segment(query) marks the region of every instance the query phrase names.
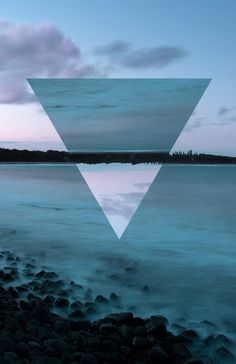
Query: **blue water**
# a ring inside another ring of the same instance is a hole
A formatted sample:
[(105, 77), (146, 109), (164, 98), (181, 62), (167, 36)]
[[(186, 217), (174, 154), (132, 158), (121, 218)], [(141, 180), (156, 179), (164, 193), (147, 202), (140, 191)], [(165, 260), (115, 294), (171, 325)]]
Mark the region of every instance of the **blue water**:
[[(138, 314), (146, 315), (159, 312), (167, 315), (174, 320), (183, 317), (189, 322), (207, 319), (225, 327), (236, 329), (236, 263), (236, 166), (208, 166), (164, 165), (120, 241), (116, 236), (96, 201), (91, 194), (75, 165), (51, 164), (0, 164), (0, 249), (7, 249), (23, 254), (32, 254), (59, 272), (91, 287), (95, 293), (109, 294), (116, 291), (120, 296), (125, 309), (131, 308)], [(143, 293), (142, 289), (144, 285), (149, 285), (150, 293)], [(41, 251), (47, 255), (40, 259)]]
[(169, 152), (207, 87), (210, 81), (209, 79), (130, 79), (126, 78), (122, 79), (79, 79), (30, 79), (29, 82), (36, 95), (67, 148), (69, 152), (96, 151), (151, 151)]

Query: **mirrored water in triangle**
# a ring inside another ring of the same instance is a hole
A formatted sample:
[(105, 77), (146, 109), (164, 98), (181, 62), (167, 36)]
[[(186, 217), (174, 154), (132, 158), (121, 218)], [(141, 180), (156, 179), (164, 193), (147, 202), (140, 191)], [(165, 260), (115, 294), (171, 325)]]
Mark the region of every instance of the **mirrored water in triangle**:
[(147, 151), (170, 152), (170, 151), (210, 82), (210, 79), (29, 79), (29, 83), (39, 100), (69, 152), (78, 152)]
[(91, 191), (99, 204), (117, 236), (120, 239), (135, 213), (144, 197), (158, 173), (161, 167), (161, 164), (140, 164), (136, 165), (128, 164), (110, 163), (112, 164), (101, 164), (97, 165), (85, 164), (76, 164)]

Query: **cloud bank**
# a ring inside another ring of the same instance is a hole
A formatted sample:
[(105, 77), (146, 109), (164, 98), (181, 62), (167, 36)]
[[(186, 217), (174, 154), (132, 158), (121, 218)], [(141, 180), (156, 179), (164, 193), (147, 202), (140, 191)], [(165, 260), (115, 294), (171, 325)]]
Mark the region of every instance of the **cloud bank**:
[(188, 53), (186, 50), (181, 47), (170, 46), (166, 45), (157, 47), (150, 47), (134, 49), (131, 44), (120, 40), (121, 41), (116, 41), (102, 47), (96, 47), (93, 52), (98, 56), (102, 56), (107, 58), (108, 62), (114, 65), (125, 67), (131, 69), (137, 69), (158, 68), (162, 68), (170, 64), (183, 58), (187, 57)]
[[(0, 104), (19, 104), (35, 102), (35, 97), (27, 82), (27, 78), (64, 78), (99, 77), (103, 72), (101, 68), (100, 72), (97, 67), (83, 61), (80, 49), (72, 40), (50, 23), (43, 23), (38, 25), (30, 24), (17, 25), (6, 21), (0, 21), (0, 55), (1, 59), (0, 66)], [(115, 67), (123, 67), (129, 69), (136, 69), (140, 70), (154, 67), (161, 68), (187, 56), (187, 52), (181, 47), (164, 46), (134, 49), (130, 43), (120, 40), (118, 40), (107, 45), (95, 48), (93, 53), (98, 57), (105, 57), (106, 61), (111, 69)]]
[(0, 42), (1, 46), (0, 51), (1, 58), (0, 67), (0, 103), (7, 104), (16, 104), (32, 102), (35, 99), (27, 83), (26, 79), (32, 77), (44, 77), (48, 78), (53, 77), (71, 78), (76, 77), (87, 77), (96, 74), (95, 69), (90, 65), (83, 62), (79, 47), (75, 45), (71, 39), (67, 37), (55, 27), (49, 23), (45, 23), (38, 25), (28, 24), (18, 25), (4, 21), (0, 23)]

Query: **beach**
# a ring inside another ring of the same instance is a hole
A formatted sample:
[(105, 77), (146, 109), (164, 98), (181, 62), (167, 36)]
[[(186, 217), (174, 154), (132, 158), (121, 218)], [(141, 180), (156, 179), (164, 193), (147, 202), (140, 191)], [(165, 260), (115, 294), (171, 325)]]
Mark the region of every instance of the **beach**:
[[(1, 352), (2, 357), (13, 348), (19, 360), (35, 361), (45, 359), (21, 357), (15, 348), (19, 341), (15, 329), (9, 330), (5, 318), (14, 316), (16, 312), (26, 311), (26, 318), (21, 330), (28, 334), (28, 323), (35, 319), (31, 315), (38, 304), (51, 322), (58, 320), (69, 329), (64, 336), (61, 331), (59, 335), (70, 348), (69, 330), (71, 321), (76, 322), (77, 331), (84, 331), (83, 335), (98, 337), (100, 323), (112, 325), (118, 330), (124, 324), (131, 330), (130, 341), (124, 336), (115, 352), (124, 355), (117, 360), (113, 357), (99, 358), (98, 352), (104, 354), (100, 346), (88, 350), (87, 344), (74, 348), (79, 354), (69, 358), (67, 362), (100, 363), (141, 363), (185, 363), (196, 358), (204, 363), (221, 363), (234, 362), (236, 325), (235, 318), (235, 296), (233, 292), (235, 285), (235, 186), (236, 170), (234, 166), (166, 166), (162, 168), (124, 234), (119, 241), (75, 166), (54, 164), (30, 165), (1, 165), (0, 196), (1, 203), (0, 238), (1, 251), (10, 252), (2, 254), (1, 263), (2, 307), (1, 311), (2, 337), (9, 337), (15, 344)], [(163, 337), (153, 337), (148, 330), (150, 319), (155, 328), (160, 324), (165, 333)], [(63, 362), (64, 357), (45, 354), (44, 341), (35, 334), (43, 356)], [(150, 353), (158, 343), (168, 357), (159, 359)], [(125, 312), (126, 324), (107, 316)], [(184, 357), (179, 358), (174, 348), (177, 343), (187, 345), (178, 347)], [(17, 360), (10, 353), (8, 359), (2, 358), (3, 363)], [(47, 322), (49, 331), (54, 332), (54, 324)], [(13, 310), (8, 316), (6, 308), (13, 306)], [(82, 360), (83, 354), (92, 353), (93, 358), (87, 356)], [(9, 277), (9, 270), (14, 268), (13, 277)], [(127, 346), (128, 350), (121, 351), (121, 346)], [(88, 327), (80, 323), (88, 320)], [(193, 338), (182, 339), (183, 334)], [(33, 321), (38, 328), (42, 324)], [(50, 336), (44, 340), (56, 339)], [(20, 301), (25, 302), (21, 308)], [(108, 332), (106, 339), (112, 335)]]
[[(8, 251), (1, 251), (0, 256), (1, 267), (0, 274), (0, 318), (1, 322), (0, 333), (0, 363), (80, 363), (84, 364), (113, 363), (144, 363), (151, 364), (157, 363), (170, 364), (235, 363), (235, 358), (232, 352), (234, 344), (232, 340), (226, 336), (216, 332), (216, 326), (209, 321), (204, 321), (195, 328), (189, 328), (180, 323), (170, 323), (166, 317), (157, 314), (147, 318), (136, 316), (131, 312), (124, 311), (118, 295), (113, 291), (108, 298), (101, 295), (94, 296), (93, 290), (73, 281), (67, 282), (55, 272), (39, 265), (36, 259), (29, 256), (21, 257)], [(113, 312), (98, 319), (99, 312), (104, 312), (109, 307)], [(208, 334), (203, 335), (203, 331)]]

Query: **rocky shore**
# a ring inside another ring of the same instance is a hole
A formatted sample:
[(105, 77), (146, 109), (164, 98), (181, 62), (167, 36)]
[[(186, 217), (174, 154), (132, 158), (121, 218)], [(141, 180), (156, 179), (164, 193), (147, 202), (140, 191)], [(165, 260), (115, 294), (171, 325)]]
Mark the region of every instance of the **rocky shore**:
[[(208, 335), (203, 335), (196, 330), (176, 324), (172, 326), (167, 318), (157, 314), (148, 318), (135, 317), (132, 312), (123, 312), (119, 297), (113, 291), (108, 298), (101, 295), (94, 297), (92, 290), (73, 281), (65, 281), (56, 273), (40, 266), (33, 257), (21, 257), (7, 251), (2, 251), (0, 257), (0, 364), (20, 363), (51, 364), (67, 363), (96, 364), (219, 364), (236, 363), (233, 353), (234, 343), (232, 339), (216, 331)], [(98, 319), (99, 309), (109, 306), (113, 313)], [(205, 325), (209, 325), (214, 329), (214, 323), (205, 321)]]

